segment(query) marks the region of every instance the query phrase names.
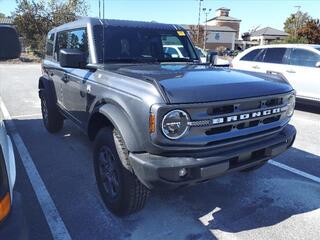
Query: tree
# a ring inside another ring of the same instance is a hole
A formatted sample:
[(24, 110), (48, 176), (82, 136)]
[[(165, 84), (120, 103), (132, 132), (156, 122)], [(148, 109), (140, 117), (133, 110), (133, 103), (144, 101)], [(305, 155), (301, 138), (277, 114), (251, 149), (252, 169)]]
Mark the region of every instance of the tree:
[(257, 25), (259, 26), (255, 26), (251, 28), (248, 32), (244, 32), (241, 36), (244, 41), (249, 41), (251, 36), (253, 32), (255, 32), (259, 29), (261, 25)]
[(59, 0), (52, 0), (46, 1), (42, 0), (38, 1), (30, 0), (17, 0), (17, 6), (14, 13), (14, 23), (17, 27), (20, 34), (25, 40), (26, 45), (31, 47), (33, 49), (38, 51), (43, 52), (44, 48), (45, 40), (46, 35), (50, 29), (65, 23), (76, 20), (80, 16), (87, 15), (88, 6), (84, 0), (67, 0), (62, 2)]
[(297, 34), (298, 38), (302, 38), (306, 39), (307, 43), (310, 44), (320, 44), (320, 20), (318, 19), (309, 19), (304, 26), (299, 29), (298, 28)]
[[(189, 33), (192, 41), (196, 46), (201, 47), (204, 45), (204, 38), (205, 30), (203, 25), (200, 25), (199, 37), (198, 39), (198, 25), (189, 25)], [(198, 40), (199, 39), (199, 42)]]
[(310, 18), (310, 16), (305, 12), (297, 11), (296, 13), (289, 15), (291, 16), (287, 18), (284, 24), (284, 29), (288, 34), (292, 36), (297, 37), (297, 33), (299, 29), (300, 29), (307, 23)]
[(249, 41), (250, 39), (251, 34), (248, 32), (244, 32), (241, 36), (241, 38), (245, 41)]

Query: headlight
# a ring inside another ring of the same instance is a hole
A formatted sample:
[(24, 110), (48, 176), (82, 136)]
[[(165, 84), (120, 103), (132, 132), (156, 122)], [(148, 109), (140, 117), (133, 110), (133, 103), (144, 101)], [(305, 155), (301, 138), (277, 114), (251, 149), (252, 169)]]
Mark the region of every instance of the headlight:
[(287, 111), (287, 116), (290, 117), (293, 115), (295, 107), (295, 100), (296, 102), (295, 97), (296, 99), (295, 94), (291, 94), (293, 95), (289, 96), (288, 101), (287, 108), (288, 106)]
[(188, 131), (189, 127), (188, 125), (189, 117), (187, 113), (181, 110), (174, 110), (172, 111), (171, 111), (165, 115), (162, 121), (162, 131), (165, 136), (170, 139), (178, 139), (180, 138)]

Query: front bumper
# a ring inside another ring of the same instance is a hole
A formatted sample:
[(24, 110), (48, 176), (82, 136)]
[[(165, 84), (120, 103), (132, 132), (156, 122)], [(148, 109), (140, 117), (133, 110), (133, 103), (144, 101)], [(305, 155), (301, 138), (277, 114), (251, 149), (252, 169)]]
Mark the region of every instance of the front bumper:
[[(268, 137), (263, 137), (258, 140), (252, 140), (238, 146), (234, 144), (232, 148), (223, 147), (217, 152), (211, 156), (199, 158), (195, 157), (169, 157), (154, 155), (147, 153), (130, 153), (129, 158), (134, 171), (140, 181), (150, 189), (157, 188), (168, 189), (172, 189), (202, 182), (223, 174), (248, 168), (262, 163), (282, 153), (292, 146), (296, 135), (296, 129), (291, 125), (286, 125), (280, 132)], [(179, 170), (183, 168), (187, 169), (187, 175), (183, 177), (179, 177)]]

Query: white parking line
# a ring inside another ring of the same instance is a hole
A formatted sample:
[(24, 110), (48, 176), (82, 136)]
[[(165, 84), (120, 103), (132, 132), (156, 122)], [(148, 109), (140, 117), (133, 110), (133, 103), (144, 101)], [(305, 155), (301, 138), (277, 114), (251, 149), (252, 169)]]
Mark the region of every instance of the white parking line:
[(42, 117), (42, 114), (40, 113), (36, 114), (32, 114), (18, 115), (11, 116), (11, 119), (22, 119), (27, 118), (38, 117), (36, 118)]
[(320, 178), (310, 174), (306, 173), (295, 168), (290, 167), (284, 164), (277, 162), (273, 160), (269, 160), (269, 162), (270, 164), (283, 169), (291, 172), (301, 176), (310, 180), (314, 181), (318, 183), (320, 183)]
[(60, 240), (71, 240), (70, 235), (50, 195), (32, 159), (30, 154), (27, 149), (22, 139), (18, 133), (10, 115), (4, 103), (0, 96), (0, 107), (3, 113), (4, 117), (7, 122), (8, 129), (16, 146), (23, 164), (33, 188), (36, 196), (43, 212), (50, 229), (53, 239)]

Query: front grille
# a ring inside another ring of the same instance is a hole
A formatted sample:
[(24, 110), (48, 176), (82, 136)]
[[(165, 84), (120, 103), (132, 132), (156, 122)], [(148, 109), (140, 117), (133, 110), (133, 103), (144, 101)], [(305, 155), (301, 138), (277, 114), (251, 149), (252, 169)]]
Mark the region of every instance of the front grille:
[[(255, 98), (206, 103), (186, 104), (166, 106), (162, 106), (157, 109), (157, 123), (160, 127), (164, 115), (173, 109), (180, 109), (188, 113), (190, 118), (188, 124), (189, 128), (186, 134), (180, 139), (174, 141), (174, 145), (192, 146), (190, 145), (204, 146), (224, 144), (228, 144), (252, 136), (257, 137), (278, 131), (290, 120), (286, 115), (288, 100), (292, 93), (286, 93), (284, 94)], [(171, 145), (172, 141), (165, 138), (159, 129), (159, 135), (157, 131), (157, 142), (166, 145)]]
[(250, 101), (246, 101), (239, 103), (217, 106), (212, 106), (207, 107), (207, 116), (210, 117), (214, 117), (214, 118), (203, 120), (198, 120), (190, 121), (189, 124), (192, 127), (211, 127), (205, 131), (205, 135), (212, 135), (224, 133), (232, 131), (234, 129), (240, 130), (255, 127), (259, 126), (257, 125), (269, 124), (273, 122), (279, 121), (282, 115), (286, 110), (283, 97), (279, 97), (277, 98), (263, 99)]

